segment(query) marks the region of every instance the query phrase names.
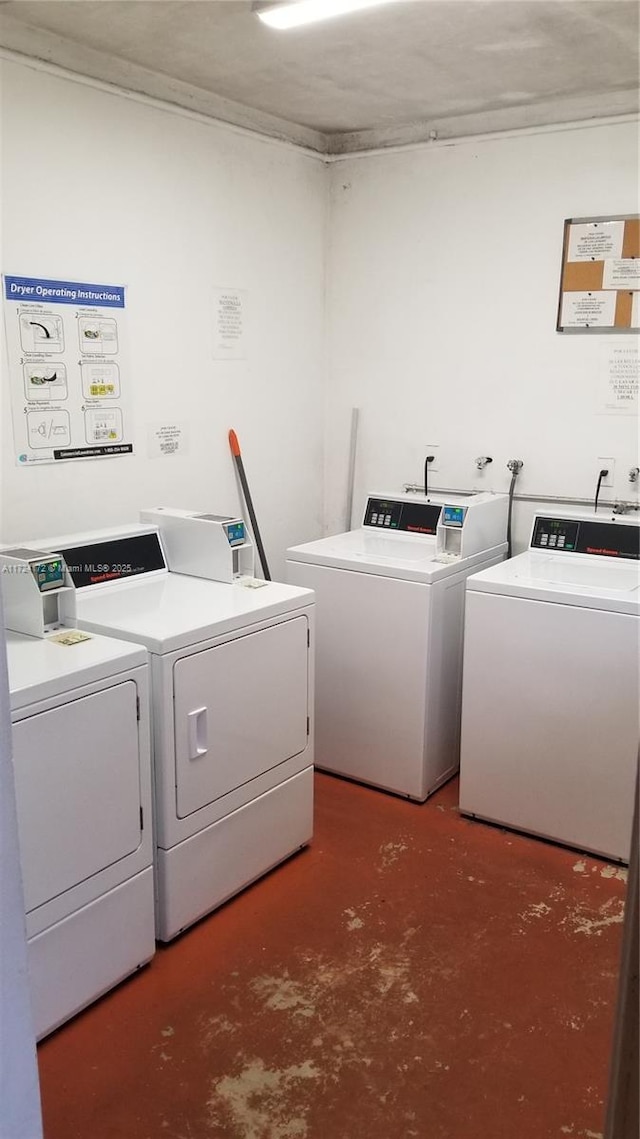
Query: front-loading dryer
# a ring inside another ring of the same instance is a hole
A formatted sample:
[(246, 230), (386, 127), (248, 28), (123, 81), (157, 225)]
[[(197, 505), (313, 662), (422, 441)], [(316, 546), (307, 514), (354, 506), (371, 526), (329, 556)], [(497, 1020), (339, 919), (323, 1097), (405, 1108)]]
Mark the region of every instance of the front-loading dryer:
[(310, 841), (313, 828), (313, 678), (314, 598), (311, 590), (251, 579), (226, 584), (168, 572), (157, 527), (137, 524), (129, 527), (37, 541), (39, 548), (60, 550), (75, 586), (76, 622), (79, 628), (143, 644), (150, 653), (155, 797), (157, 912), (157, 937), (166, 942)]
[(30, 984), (36, 1036), (43, 1037), (153, 957), (155, 945), (148, 656), (144, 647), (92, 634), (82, 639), (66, 630), (41, 638), (6, 632), (19, 845), (25, 902)]

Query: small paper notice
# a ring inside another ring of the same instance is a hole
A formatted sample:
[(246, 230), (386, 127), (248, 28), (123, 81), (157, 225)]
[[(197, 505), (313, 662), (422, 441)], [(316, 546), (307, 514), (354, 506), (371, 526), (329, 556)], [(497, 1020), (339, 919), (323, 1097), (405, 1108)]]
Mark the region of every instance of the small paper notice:
[(631, 326), (634, 330), (640, 328), (640, 291), (636, 291), (633, 293), (632, 304)]
[(48, 639), (58, 644), (69, 646), (89, 640), (93, 638), (88, 634), (79, 630), (72, 630), (52, 635)]
[(636, 258), (605, 260), (602, 285), (604, 289), (632, 290), (640, 288), (640, 259)]
[(575, 224), (570, 226), (567, 262), (588, 261), (599, 261), (612, 258), (621, 258), (624, 230), (624, 221), (612, 221)]
[(617, 295), (614, 291), (595, 291), (593, 292), (570, 292), (563, 295), (561, 319), (560, 323), (561, 327), (603, 327), (610, 328), (614, 326)]
[(636, 344), (626, 345), (608, 344), (602, 348), (600, 364), (598, 410), (600, 414), (638, 415), (639, 405), (638, 397), (640, 377), (639, 350)]
[(173, 423), (151, 424), (148, 427), (147, 450), (149, 458), (167, 457), (186, 454), (188, 450), (188, 425), (184, 422), (171, 422)]
[(246, 290), (215, 288), (214, 293), (214, 341), (213, 356), (215, 360), (228, 359), (244, 359), (246, 355)]

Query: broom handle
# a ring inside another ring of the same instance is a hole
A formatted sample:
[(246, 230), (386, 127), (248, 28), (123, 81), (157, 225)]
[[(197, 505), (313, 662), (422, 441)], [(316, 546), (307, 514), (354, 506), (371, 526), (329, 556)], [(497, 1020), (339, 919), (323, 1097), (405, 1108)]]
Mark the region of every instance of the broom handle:
[(271, 577), (259, 529), (245, 472), (239, 444), (235, 431), (230, 429), (229, 434), (230, 448), (235, 461), (249, 515), (263, 573), (265, 580), (270, 581)]

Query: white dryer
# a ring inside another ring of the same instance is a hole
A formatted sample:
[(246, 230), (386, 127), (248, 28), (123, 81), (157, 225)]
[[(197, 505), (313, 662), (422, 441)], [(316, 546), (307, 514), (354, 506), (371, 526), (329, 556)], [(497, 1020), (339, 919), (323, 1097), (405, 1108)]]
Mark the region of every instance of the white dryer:
[(309, 590), (250, 580), (229, 584), (169, 573), (156, 526), (135, 526), (47, 540), (44, 548), (63, 552), (75, 589), (77, 627), (146, 645), (151, 657), (151, 675), (156, 839), (157, 937), (166, 942), (311, 840), (313, 823), (313, 664), (314, 598)]
[(26, 914), (29, 968), (36, 1037), (43, 1037), (153, 957), (155, 946), (148, 656), (143, 647), (97, 636), (78, 643), (64, 643), (63, 633), (41, 638), (7, 632), (7, 648), (18, 825)]
[(549, 513), (535, 517), (529, 551), (469, 578), (467, 588), (461, 754), (460, 808), (463, 812), (606, 857), (628, 861), (639, 736), (640, 558), (638, 517)]
[(507, 496), (487, 494), (442, 497), (437, 495), (369, 495), (360, 529), (291, 548), (287, 552), (287, 580), (315, 591), (318, 617), (316, 669), (316, 766), (421, 801), (458, 770), (459, 730), (465, 580), (469, 573), (499, 561), (506, 556)]

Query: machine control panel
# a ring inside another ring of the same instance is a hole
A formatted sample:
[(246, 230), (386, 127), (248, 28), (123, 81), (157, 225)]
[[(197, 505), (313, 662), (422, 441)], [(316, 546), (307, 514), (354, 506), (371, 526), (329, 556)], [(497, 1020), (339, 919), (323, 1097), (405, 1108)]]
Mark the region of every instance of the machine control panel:
[(448, 527), (457, 528), (462, 528), (465, 518), (467, 507), (459, 506), (444, 505), (442, 512), (441, 524)]
[(54, 557), (43, 561), (35, 561), (31, 563), (31, 570), (40, 591), (43, 592), (64, 586), (65, 580), (65, 569), (63, 559)]
[(229, 544), (232, 546), (243, 544), (246, 538), (244, 521), (233, 521), (228, 523), (223, 524), (223, 529), (225, 530)]
[(55, 589), (59, 589), (65, 585), (65, 567), (63, 559), (59, 555), (26, 548), (3, 549), (4, 558), (10, 561), (11, 565), (3, 564), (3, 572), (31, 572), (40, 593)]
[(220, 524), (226, 536), (230, 546), (242, 545), (246, 540), (246, 530), (243, 520), (226, 516), (204, 513), (206, 514), (197, 514), (192, 517), (202, 520), (216, 522)]
[[(20, 547), (16, 548), (6, 548), (0, 551), (0, 570), (6, 627), (15, 632), (37, 637), (43, 637), (60, 626), (62, 618), (61, 605), (65, 606), (73, 592), (69, 575), (61, 551), (47, 550)], [(69, 610), (66, 615), (74, 616)]]
[(73, 584), (77, 588), (130, 578), (151, 572), (167, 569), (160, 541), (157, 532), (126, 537), (120, 537), (69, 548), (62, 551)]
[(367, 501), (363, 525), (382, 529), (424, 535), (435, 536), (442, 506), (428, 503), (408, 502), (370, 497)]
[(568, 519), (536, 517), (531, 545), (536, 548), (575, 551), (578, 533), (579, 521)]
[(640, 560), (640, 525), (583, 519), (536, 516), (531, 541), (531, 548), (561, 552), (568, 552)]

